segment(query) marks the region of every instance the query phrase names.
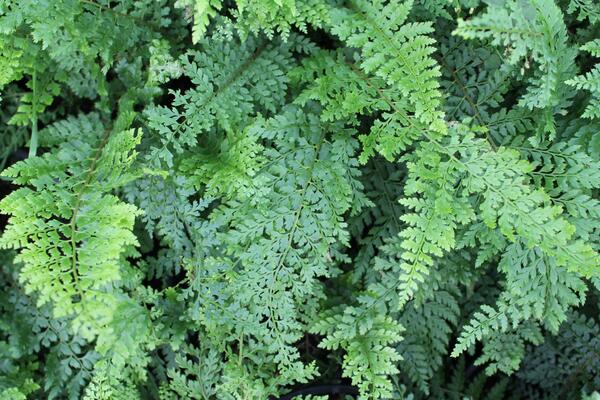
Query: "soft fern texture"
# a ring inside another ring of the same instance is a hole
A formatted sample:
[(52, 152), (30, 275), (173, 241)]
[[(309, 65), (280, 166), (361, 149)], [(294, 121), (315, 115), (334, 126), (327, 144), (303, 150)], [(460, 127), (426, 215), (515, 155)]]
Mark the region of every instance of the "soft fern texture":
[(600, 392), (600, 4), (587, 0), (0, 0), (0, 165), (2, 169), (0, 259), (0, 399), (138, 400), (153, 399), (248, 400), (341, 398), (386, 399), (597, 399)]

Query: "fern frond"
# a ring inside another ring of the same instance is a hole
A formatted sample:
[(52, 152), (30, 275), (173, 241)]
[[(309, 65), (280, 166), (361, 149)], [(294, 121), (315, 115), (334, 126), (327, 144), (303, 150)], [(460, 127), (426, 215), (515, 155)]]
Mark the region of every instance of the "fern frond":
[[(433, 30), (430, 23), (407, 23), (406, 20), (412, 6), (412, 1), (405, 2), (393, 1), (388, 4), (378, 1), (374, 2), (354, 1), (349, 4), (349, 8), (335, 7), (331, 12), (331, 31), (349, 46), (359, 48), (358, 63), (363, 74), (371, 74), (394, 89), (394, 98), (395, 108), (387, 106), (382, 118), (373, 127), (371, 137), (363, 140), (366, 149), (361, 159), (366, 160), (372, 153), (375, 148), (388, 158), (395, 155), (420, 136), (410, 122), (413, 117), (433, 133), (444, 135), (446, 131), (443, 114), (439, 109), (441, 102), (441, 95), (437, 79), (440, 75), (439, 67), (431, 55), (434, 51), (434, 40), (428, 36)], [(396, 143), (400, 135), (394, 131), (407, 131), (405, 142)], [(372, 91), (380, 92), (376, 83)]]
[[(569, 85), (579, 90), (585, 90), (591, 92), (591, 96), (588, 104), (582, 116), (584, 118), (600, 118), (600, 64), (596, 64), (594, 68), (585, 74), (574, 77), (566, 82)], [(582, 45), (581, 49), (590, 53), (596, 57), (600, 56), (599, 40), (595, 40)]]
[[(230, 201), (216, 211), (211, 218), (226, 230), (219, 235), (220, 243), (226, 244), (226, 257), (214, 261), (220, 263), (224, 276), (229, 276), (227, 287), (220, 287), (217, 293), (228, 315), (238, 315), (242, 320), (235, 325), (225, 321), (204, 321), (215, 329), (234, 329), (237, 333), (261, 340), (252, 340), (250, 345), (277, 364), (282, 379), (306, 379), (314, 374), (313, 366), (301, 364), (297, 351), (292, 345), (301, 335), (301, 328), (307, 319), (314, 314), (323, 289), (317, 278), (330, 275), (335, 271), (336, 257), (342, 257), (338, 248), (347, 244), (348, 235), (342, 215), (354, 205), (353, 188), (358, 174), (356, 161), (353, 156), (357, 144), (341, 125), (323, 126), (318, 115), (304, 112), (296, 107), (291, 107), (282, 114), (264, 122), (258, 121), (252, 128), (258, 136), (275, 145), (263, 152), (267, 163), (256, 176), (265, 181), (265, 190), (260, 191), (259, 198)], [(219, 305), (205, 304), (210, 309)]]
[(400, 342), (397, 348), (403, 359), (400, 363), (400, 369), (407, 372), (410, 377), (425, 394), (429, 394), (429, 382), (437, 369), (442, 365), (443, 357), (446, 353), (453, 325), (458, 322), (459, 306), (452, 294), (445, 291), (438, 291), (431, 300), (422, 304), (407, 307), (400, 318), (400, 323), (407, 328), (404, 340)]
[(147, 157), (158, 166), (161, 159), (170, 167), (173, 165), (173, 154), (181, 153), (207, 140), (201, 136), (215, 135), (215, 130), (221, 130), (228, 133), (244, 128), (257, 113), (274, 113), (283, 103), (288, 81), (285, 73), (290, 67), (292, 52), (292, 42), (273, 44), (267, 44), (250, 38), (242, 44), (237, 41), (215, 40), (201, 52), (195, 51), (180, 60), (184, 74), (190, 78), (195, 88), (184, 93), (174, 92), (173, 108), (161, 106), (153, 107), (146, 110), (149, 128), (158, 133), (160, 144), (153, 147)]
[(355, 269), (352, 274), (352, 279), (357, 280), (363, 278), (366, 284), (378, 282), (380, 278), (380, 272), (373, 268), (373, 259), (379, 252), (387, 240), (396, 236), (403, 227), (399, 217), (406, 211), (399, 201), (405, 179), (405, 172), (403, 168), (379, 158), (373, 158), (366, 165), (363, 171), (362, 180), (365, 189), (365, 193), (374, 204), (369, 207), (365, 207), (362, 212), (348, 221), (349, 229), (353, 237), (361, 237), (360, 243), (361, 247), (354, 260)]
[(592, 0), (570, 0), (567, 10), (569, 14), (577, 13), (577, 20), (582, 21), (588, 19), (590, 23), (594, 24), (600, 21), (600, 6)]
[(190, 9), (189, 14), (193, 19), (192, 34), (192, 42), (197, 43), (202, 40), (205, 33), (210, 22), (210, 19), (213, 18), (222, 7), (222, 0), (177, 0), (174, 7)]
[(581, 389), (594, 389), (600, 382), (600, 358), (599, 347), (600, 329), (597, 322), (578, 312), (573, 312), (570, 317), (568, 322), (562, 325), (561, 329), (556, 336), (548, 336), (543, 344), (530, 349), (523, 362), (523, 368), (516, 374), (529, 384), (538, 385), (543, 391), (541, 395), (548, 398), (558, 398), (578, 393)]
[(39, 304), (52, 302), (55, 317), (72, 316), (75, 329), (88, 339), (93, 339), (99, 332), (98, 327), (106, 325), (114, 316), (119, 297), (114, 291), (120, 281), (125, 255), (130, 254), (137, 241), (131, 230), (138, 211), (135, 207), (122, 202), (110, 192), (135, 177), (129, 170), (135, 156), (135, 146), (140, 142), (140, 135), (133, 130), (114, 132), (105, 129), (95, 115), (82, 116), (65, 121), (74, 128), (62, 131), (64, 141), (55, 152), (23, 161), (4, 171), (5, 176), (12, 177), (15, 184), (28, 185), (13, 192), (0, 202), (1, 211), (10, 215), (9, 224), (0, 240), (1, 246), (20, 249), (17, 259), (24, 264), (21, 275), (28, 291), (38, 293)]
[(529, 80), (530, 85), (526, 93), (520, 100), (520, 105), (532, 109), (558, 106), (566, 92), (563, 82), (574, 74), (573, 60), (577, 50), (569, 46), (567, 32), (562, 16), (562, 12), (553, 0), (532, 0), (525, 2), (511, 0), (506, 2), (488, 4), (487, 12), (469, 20), (459, 19), (457, 28), (454, 33), (468, 39), (487, 39), (493, 46), (506, 46), (509, 63), (514, 64), (531, 54), (534, 61), (539, 64), (539, 73), (534, 73)]
[(391, 318), (373, 313), (365, 313), (362, 308), (347, 307), (343, 311), (336, 309), (324, 314), (318, 323), (312, 327), (312, 331), (327, 336), (320, 345), (322, 348), (331, 349), (343, 348), (346, 352), (343, 364), (344, 376), (349, 377), (360, 390), (361, 398), (368, 399), (388, 398), (392, 393), (393, 386), (387, 376), (398, 372), (396, 364), (401, 358), (398, 354), (390, 345), (400, 340), (403, 328)]

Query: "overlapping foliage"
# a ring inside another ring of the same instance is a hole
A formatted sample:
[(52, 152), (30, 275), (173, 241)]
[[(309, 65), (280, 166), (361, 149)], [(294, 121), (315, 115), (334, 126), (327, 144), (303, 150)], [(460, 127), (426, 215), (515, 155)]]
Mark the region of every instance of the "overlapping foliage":
[(0, 211), (7, 216), (0, 241), (0, 399), (270, 399), (315, 382), (354, 385), (361, 399), (404, 399), (594, 398), (600, 390), (600, 201), (600, 7), (593, 0), (236, 0), (81, 0), (29, 1), (1, 0), (0, 9), (1, 160), (4, 191)]

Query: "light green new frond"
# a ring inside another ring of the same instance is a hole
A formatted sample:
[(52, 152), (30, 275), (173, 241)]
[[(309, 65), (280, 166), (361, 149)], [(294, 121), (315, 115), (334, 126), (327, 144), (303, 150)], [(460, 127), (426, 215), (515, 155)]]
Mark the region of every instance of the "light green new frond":
[(408, 178), (404, 187), (405, 197), (399, 201), (409, 211), (399, 218), (406, 224), (396, 239), (383, 246), (382, 250), (386, 256), (375, 261), (379, 268), (399, 272), (399, 302), (400, 308), (419, 292), (419, 286), (427, 277), (436, 257), (441, 257), (446, 253), (456, 247), (455, 231), (458, 226), (468, 223), (475, 218), (474, 211), (466, 196), (456, 196), (454, 187), (456, 182), (460, 177), (460, 171), (452, 160), (438, 153), (438, 144), (422, 142), (416, 152), (404, 158), (407, 158)]
[[(555, 259), (545, 256), (539, 249), (529, 250), (525, 247), (516, 243), (509, 246), (500, 264), (500, 270), (506, 274), (505, 290), (501, 293), (496, 309), (483, 304), (480, 312), (476, 312), (469, 323), (463, 329), (451, 356), (457, 356), (475, 343), (485, 338), (484, 343), (490, 352), (499, 347), (493, 342), (502, 338), (502, 334), (519, 336), (527, 331), (518, 325), (532, 321), (540, 321), (548, 329), (555, 332), (567, 318), (571, 308), (584, 303), (587, 287), (585, 283), (576, 273), (567, 271), (566, 267), (557, 265)], [(508, 373), (514, 371), (524, 355), (521, 343), (519, 352), (510, 357), (512, 368), (505, 364), (503, 371)], [(506, 357), (500, 352), (495, 356), (488, 354), (480, 359), (482, 363), (492, 360), (498, 362)], [(537, 333), (527, 340), (536, 343)], [(517, 339), (504, 338), (509, 345)], [(491, 366), (492, 373), (496, 367)]]
[(360, 113), (377, 114), (382, 110), (381, 117), (376, 120), (369, 133), (358, 135), (364, 147), (359, 159), (363, 164), (377, 151), (390, 162), (422, 135), (423, 126), (414, 126), (414, 118), (408, 115), (411, 108), (404, 96), (393, 87), (389, 87), (382, 78), (367, 75), (353, 62), (347, 59), (341, 54), (333, 54), (322, 51), (305, 60), (302, 67), (291, 70), (290, 77), (306, 85), (295, 101), (300, 104), (305, 104), (310, 100), (317, 100), (324, 108), (321, 117), (326, 121), (342, 120), (357, 123), (356, 115)]
[(534, 184), (542, 189), (551, 196), (553, 202), (562, 206), (569, 215), (576, 218), (573, 222), (578, 228), (576, 233), (581, 237), (591, 230), (582, 226), (580, 218), (588, 218), (590, 223), (597, 220), (600, 209), (597, 200), (591, 197), (594, 189), (600, 188), (600, 162), (594, 160), (583, 151), (580, 146), (571, 142), (560, 141), (554, 144), (543, 142), (534, 147), (523, 137), (516, 137), (508, 146), (518, 150), (532, 161), (533, 170), (529, 173)]
[(533, 166), (520, 158), (516, 150), (501, 148), (496, 152), (491, 152), (489, 146), (485, 141), (473, 138), (472, 134), (468, 134), (459, 140), (461, 144), (455, 148), (448, 146), (449, 151), (456, 150), (461, 157), (453, 156), (467, 177), (462, 181), (466, 191), (472, 193), (482, 193), (483, 199), (479, 206), (482, 220), (488, 227), (493, 229), (497, 227), (508, 240), (513, 241), (519, 238), (529, 247), (537, 246), (547, 255), (556, 258), (558, 264), (583, 276), (595, 276), (598, 272), (599, 256), (589, 245), (573, 237), (576, 229), (562, 215), (562, 207), (548, 204), (550, 197), (542, 189), (533, 189), (529, 186), (527, 176), (533, 170)]
[(188, 9), (188, 17), (193, 18), (192, 33), (192, 41), (194, 44), (199, 42), (203, 37), (210, 22), (210, 19), (213, 18), (222, 7), (222, 0), (177, 0), (175, 3), (175, 7)]
[(289, 72), (293, 84), (303, 84), (303, 89), (293, 102), (304, 105), (311, 100), (319, 101), (324, 108), (320, 117), (325, 121), (352, 120), (360, 113), (373, 113), (381, 109), (390, 108), (387, 104), (378, 97), (378, 90), (386, 91), (384, 83), (379, 80), (374, 84), (363, 78), (357, 66), (345, 58), (344, 54), (320, 51), (302, 60), (302, 64)]
[[(529, 249), (518, 242), (509, 246), (500, 263), (500, 270), (506, 274), (505, 290), (501, 294), (496, 308), (484, 305), (480, 308), (485, 314), (476, 312), (470, 322), (463, 329), (452, 354), (456, 356), (478, 341), (500, 332), (507, 333), (510, 328), (514, 329), (525, 321), (540, 321), (548, 329), (555, 332), (566, 319), (571, 308), (584, 303), (587, 286), (578, 274), (567, 270), (568, 266), (558, 265), (555, 258), (550, 258), (538, 249)], [(521, 358), (514, 357), (511, 365), (518, 366), (523, 354), (521, 350)], [(520, 328), (514, 332), (520, 334), (524, 331)], [(486, 361), (493, 358), (483, 357)]]
[(580, 49), (588, 52), (595, 57), (600, 57), (600, 39), (595, 39), (593, 40), (588, 42), (581, 46)]
[(584, 89), (595, 93), (600, 92), (600, 66), (597, 66), (589, 72), (588, 72), (583, 75), (573, 78), (567, 82), (578, 89)]
[(180, 77), (183, 73), (183, 68), (180, 62), (173, 57), (170, 52), (170, 46), (168, 41), (155, 39), (149, 47), (150, 56), (149, 59), (148, 76), (147, 81), (149, 85), (164, 83), (172, 79)]
[[(9, 224), (0, 241), (2, 246), (20, 249), (18, 260), (25, 264), (20, 275), (28, 290), (37, 292), (40, 304), (52, 302), (55, 316), (74, 316), (74, 328), (90, 339), (98, 333), (97, 327), (109, 323), (118, 300), (112, 292), (119, 281), (122, 258), (138, 242), (131, 231), (135, 217), (140, 211), (110, 194), (111, 190), (124, 184), (132, 178), (128, 170), (135, 156), (135, 148), (141, 137), (132, 130), (111, 133), (103, 130), (93, 121), (88, 125), (96, 129), (80, 131), (76, 137), (71, 136), (72, 131), (65, 131), (65, 142), (54, 152), (20, 162), (5, 171), (5, 176), (14, 178), (15, 183), (28, 186), (16, 190), (0, 202), (1, 210), (10, 215)], [(89, 117), (81, 116), (79, 125), (86, 125)]]
[(480, 311), (474, 313), (467, 326), (464, 327), (451, 354), (452, 357), (456, 357), (465, 351), (477, 341), (481, 340), (485, 336), (497, 331), (506, 332), (509, 328), (509, 322), (504, 313), (500, 312), (489, 306), (483, 305)]
[(581, 399), (584, 400), (596, 400), (600, 399), (600, 392), (594, 390), (594, 391), (589, 393), (583, 392), (582, 391)]
[(241, 364), (239, 359), (229, 361), (225, 364), (222, 378), (222, 382), (217, 393), (217, 398), (232, 399), (260, 399), (272, 397), (276, 392), (276, 388), (295, 379), (299, 381), (306, 381), (302, 374), (305, 371), (297, 370), (293, 372), (296, 374), (291, 377), (280, 376), (278, 369), (271, 364), (265, 364), (261, 362), (262, 354), (259, 353), (255, 354), (249, 353)]
[(31, 77), (26, 85), (29, 91), (25, 93), (20, 97), (18, 106), (14, 114), (9, 121), (9, 124), (20, 126), (30, 125), (31, 121), (37, 118), (37, 115), (43, 113), (52, 103), (54, 99), (60, 92), (60, 85), (50, 71), (54, 68), (54, 65), (37, 64), (34, 68), (32, 68), (27, 71)]
[(303, 32), (307, 31), (308, 26), (317, 27), (323, 26), (328, 20), (328, 1), (324, 0), (236, 0), (237, 9), (233, 10), (233, 14), (236, 19), (238, 27), (244, 36), (250, 33), (264, 32), (267, 36), (271, 37), (276, 33), (281, 34), (284, 39), (287, 38), (294, 27)]
[[(264, 33), (270, 38), (279, 33), (286, 40), (294, 27), (305, 33), (309, 25), (320, 27), (327, 21), (328, 3), (322, 0), (236, 0), (231, 12), (235, 20), (235, 27), (245, 39), (250, 34)], [(177, 0), (174, 6), (187, 9), (188, 17), (193, 19), (192, 32), (192, 42), (197, 43), (201, 41), (212, 19), (223, 6), (223, 0)]]
[[(515, 326), (521, 321), (531, 318), (544, 319), (553, 330), (565, 319), (565, 313), (571, 305), (581, 304), (585, 286), (580, 278), (598, 275), (599, 256), (589, 244), (574, 236), (575, 228), (561, 214), (561, 208), (550, 204), (548, 195), (539, 189), (532, 190), (528, 184), (527, 175), (533, 171), (533, 166), (525, 161), (519, 161), (518, 151), (501, 148), (496, 152), (474, 150), (479, 147), (477, 139), (470, 144), (462, 140), (462, 146), (456, 148), (461, 155), (460, 166), (467, 175), (463, 182), (466, 191), (483, 194), (483, 199), (479, 207), (483, 222), (491, 229), (497, 228), (511, 242), (520, 242), (519, 246), (511, 245), (500, 266), (507, 274), (507, 291), (501, 295), (506, 297), (499, 302), (497, 310), (485, 305), (481, 307), (485, 314), (476, 313), (473, 319), (463, 330), (453, 353), (454, 357), (478, 340), (496, 330), (507, 331), (509, 324)], [(522, 262), (525, 270), (515, 269)], [(528, 275), (525, 280), (521, 273)], [(542, 303), (539, 296), (546, 300)], [(523, 260), (515, 264), (516, 259)]]
[[(3, 251), (0, 255), (0, 275), (2, 283), (0, 287), (0, 317), (3, 321), (0, 325), (0, 358), (2, 362), (0, 366), (0, 398), (4, 399), (1, 392), (8, 388), (18, 388), (23, 394), (30, 390), (36, 392), (29, 398), (42, 397), (50, 399), (64, 398), (72, 399), (79, 398), (91, 375), (93, 365), (100, 357), (85, 339), (69, 332), (68, 319), (64, 318), (57, 319), (52, 316), (51, 307), (47, 305), (38, 308), (35, 303), (35, 299), (25, 293), (18, 281), (21, 267), (19, 264), (12, 264), (9, 260), (13, 252)], [(43, 353), (43, 366), (38, 365)], [(43, 376), (38, 375), (41, 369), (45, 370)], [(6, 398), (12, 400), (12, 396)]]
[(7, 38), (0, 38), (0, 88), (2, 88), (13, 81), (18, 80), (23, 76), (24, 69), (22, 57), (23, 57), (25, 52), (32, 52), (33, 50), (28, 47), (26, 40), (19, 38), (14, 38), (11, 40)]
[(107, 361), (102, 361), (97, 363), (95, 367), (95, 374), (87, 388), (82, 398), (84, 400), (141, 400), (140, 394), (136, 387), (135, 383), (131, 380), (129, 376), (122, 375), (122, 371), (117, 369)]
[(219, 142), (206, 145), (188, 157), (184, 158), (180, 166), (180, 171), (189, 177), (190, 184), (197, 188), (203, 188), (205, 197), (217, 197), (221, 196), (228, 199), (236, 196), (242, 199), (253, 196), (257, 191), (263, 190), (263, 180), (256, 176), (264, 162), (263, 149), (255, 132), (248, 128), (237, 132), (232, 132)]
[(430, 23), (405, 23), (413, 2), (402, 3), (395, 1), (385, 5), (380, 2), (370, 3), (360, 1), (350, 3), (348, 7), (331, 8), (331, 31), (350, 46), (359, 50), (352, 55), (322, 51), (303, 61), (303, 66), (291, 71), (292, 81), (301, 83), (304, 87), (296, 101), (303, 104), (310, 100), (318, 100), (324, 107), (323, 117), (327, 120), (345, 119), (355, 122), (356, 115), (361, 113), (374, 116), (375, 120), (368, 134), (360, 134), (363, 150), (360, 161), (365, 162), (377, 151), (390, 161), (424, 135), (437, 136), (444, 135), (447, 130), (442, 110), (438, 78), (441, 74), (438, 65), (432, 56), (434, 40), (427, 35), (433, 31)]
[(74, 98), (96, 99), (108, 94), (105, 74), (116, 62), (117, 58), (145, 45), (157, 34), (153, 31), (173, 24), (167, 19), (159, 19), (158, 23), (143, 22), (166, 12), (165, 1), (147, 2), (122, 1), (112, 9), (94, 1), (68, 1), (42, 2), (35, 0), (20, 1), (8, 0), (3, 2), (0, 18), (0, 49), (14, 49), (13, 55), (7, 58), (0, 56), (0, 63), (7, 67), (0, 80), (0, 85), (24, 78), (28, 89), (19, 100), (19, 107), (10, 122), (19, 125), (28, 125), (52, 103), (57, 96), (68, 89)]
[(29, 124), (51, 104), (60, 91), (60, 86), (58, 82), (65, 80), (64, 74), (56, 71), (57, 67), (56, 62), (45, 57), (42, 47), (37, 43), (33, 43), (30, 37), (23, 37), (15, 33), (16, 27), (12, 25), (17, 22), (11, 20), (16, 16), (6, 13), (0, 17), (0, 63), (3, 71), (0, 77), (0, 86), (3, 90), (6, 85), (25, 78), (27, 91), (16, 99), (18, 106), (9, 121), (10, 124), (21, 126)]
[[(443, 115), (438, 109), (441, 103), (441, 96), (437, 79), (440, 75), (439, 68), (432, 57), (434, 40), (427, 35), (433, 31), (430, 23), (405, 23), (413, 1), (404, 2), (394, 1), (384, 5), (380, 0), (373, 3), (359, 0), (350, 3), (350, 9), (336, 8), (332, 10), (332, 32), (337, 35), (350, 46), (361, 49), (360, 67), (367, 73), (376, 75), (405, 96), (413, 107), (417, 119), (434, 131), (442, 133), (446, 130), (441, 121)], [(386, 54), (392, 54), (386, 58)]]
[(0, 399), (5, 400), (27, 400), (29, 396), (37, 391), (40, 387), (39, 385), (30, 379), (27, 379), (23, 384), (18, 387), (14, 387), (3, 389), (0, 393)]

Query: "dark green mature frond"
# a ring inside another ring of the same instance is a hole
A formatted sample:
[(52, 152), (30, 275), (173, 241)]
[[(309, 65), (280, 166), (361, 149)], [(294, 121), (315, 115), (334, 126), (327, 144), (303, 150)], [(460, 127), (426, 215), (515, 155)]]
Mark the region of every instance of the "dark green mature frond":
[(532, 349), (523, 362), (523, 367), (518, 375), (528, 383), (536, 385), (542, 389), (541, 395), (550, 399), (559, 399), (575, 387), (585, 390), (595, 390), (600, 384), (600, 345), (599, 341), (600, 335), (598, 323), (592, 318), (588, 318), (580, 313), (574, 312), (570, 317), (568, 322), (563, 325), (557, 336), (548, 338), (541, 346)]
[(380, 275), (378, 271), (373, 268), (373, 259), (388, 239), (395, 237), (401, 230), (402, 224), (399, 218), (406, 211), (399, 201), (402, 195), (402, 185), (405, 179), (404, 170), (380, 158), (372, 158), (364, 168), (361, 181), (365, 188), (365, 195), (373, 202), (372, 206), (364, 208), (361, 213), (349, 220), (349, 228), (352, 235), (360, 238), (360, 249), (354, 260), (355, 269), (352, 276), (355, 281), (361, 278), (368, 284), (379, 281)]
[[(596, 64), (592, 70), (582, 75), (577, 76), (567, 81), (567, 84), (579, 90), (584, 90), (590, 92), (591, 94), (588, 105), (581, 117), (586, 118), (595, 119), (600, 118), (600, 64)], [(581, 46), (581, 49), (589, 53), (596, 58), (600, 57), (600, 40), (596, 39)]]
[[(290, 64), (291, 50), (289, 45), (274, 46), (251, 39), (241, 44), (222, 40), (217, 47), (214, 42), (203, 52), (196, 51), (181, 59), (183, 73), (190, 78), (195, 88), (184, 93), (174, 92), (173, 108), (151, 107), (147, 112), (149, 127), (158, 133), (161, 145), (152, 149), (150, 156), (153, 160), (163, 159), (169, 167), (173, 164), (173, 154), (181, 153), (187, 148), (193, 147), (206, 140), (198, 137), (203, 134), (207, 135), (215, 129), (231, 132), (244, 127), (250, 117), (261, 111), (273, 112), (282, 104), (287, 82), (285, 71)], [(266, 74), (272, 78), (265, 81), (261, 79)], [(264, 97), (268, 92), (270, 97)]]
[(343, 364), (344, 370), (344, 376), (349, 377), (358, 387), (365, 398), (379, 399), (391, 396), (393, 387), (387, 376), (399, 372), (394, 363), (402, 359), (391, 345), (401, 339), (400, 334), (403, 328), (391, 318), (383, 316), (367, 315), (360, 309), (349, 307), (344, 310), (334, 309), (322, 315), (321, 319), (312, 329), (315, 333), (327, 334), (327, 338), (319, 345), (325, 348), (334, 350), (341, 347), (346, 351)]
[[(232, 334), (247, 337), (249, 348), (261, 352), (279, 367), (282, 377), (302, 381), (314, 374), (313, 366), (302, 366), (297, 350), (291, 345), (301, 337), (303, 324), (314, 314), (323, 290), (318, 278), (335, 274), (341, 245), (348, 245), (348, 235), (342, 215), (354, 206), (359, 208), (362, 200), (354, 196), (354, 190), (359, 188), (357, 162), (354, 158), (356, 143), (341, 125), (321, 126), (318, 114), (302, 113), (302, 109), (293, 107), (282, 114), (264, 122), (257, 122), (252, 128), (258, 136), (275, 145), (264, 151), (265, 165), (257, 174), (265, 184), (258, 198), (230, 201), (216, 211), (212, 218), (225, 229), (219, 236), (219, 240), (226, 245), (225, 258), (207, 262), (220, 264), (223, 276), (229, 276), (227, 286), (217, 288), (216, 296), (225, 308), (225, 313), (240, 319), (236, 325), (228, 318), (224, 320), (201, 319), (212, 329), (232, 330)], [(221, 307), (206, 302), (202, 305), (210, 315)], [(203, 300), (204, 283), (198, 281), (199, 287), (194, 287)]]
[(587, 19), (593, 24), (600, 22), (600, 5), (592, 0), (570, 0), (567, 12), (572, 14), (576, 14), (578, 20), (583, 20)]
[[(468, 20), (459, 19), (455, 33), (466, 39), (483, 39), (495, 46), (501, 46), (506, 49), (505, 56), (510, 64), (516, 65), (525, 59), (523, 68), (533, 71), (526, 74), (528, 84), (527, 91), (520, 99), (519, 104), (530, 109), (539, 108), (551, 110), (547, 119), (546, 128), (550, 133), (556, 134), (551, 115), (563, 109), (570, 94), (564, 82), (575, 74), (574, 58), (577, 52), (568, 42), (568, 36), (561, 9), (551, 0), (533, 0), (525, 2), (511, 0), (504, 2), (489, 2), (486, 12)], [(534, 69), (531, 65), (528, 56), (538, 65)]]
[(403, 358), (400, 364), (401, 370), (405, 371), (424, 393), (429, 393), (429, 382), (437, 369), (441, 366), (443, 358), (448, 352), (448, 346), (453, 326), (456, 325), (459, 311), (459, 307), (453, 295), (445, 291), (440, 291), (433, 296), (431, 300), (420, 305), (408, 306), (400, 320), (403, 326), (408, 327), (410, 334), (397, 346), (398, 352)]
[(479, 125), (487, 128), (489, 137), (492, 142), (501, 144), (519, 133), (523, 133), (534, 129), (534, 113), (523, 107), (506, 108), (506, 98), (513, 82), (511, 79), (516, 75), (516, 67), (503, 62), (504, 56), (497, 50), (491, 50), (484, 46), (478, 46), (473, 42), (464, 42), (452, 36), (441, 42), (441, 54), (439, 58), (442, 72), (441, 84), (447, 96), (443, 105), (448, 119), (460, 121), (466, 118), (471, 118)]

